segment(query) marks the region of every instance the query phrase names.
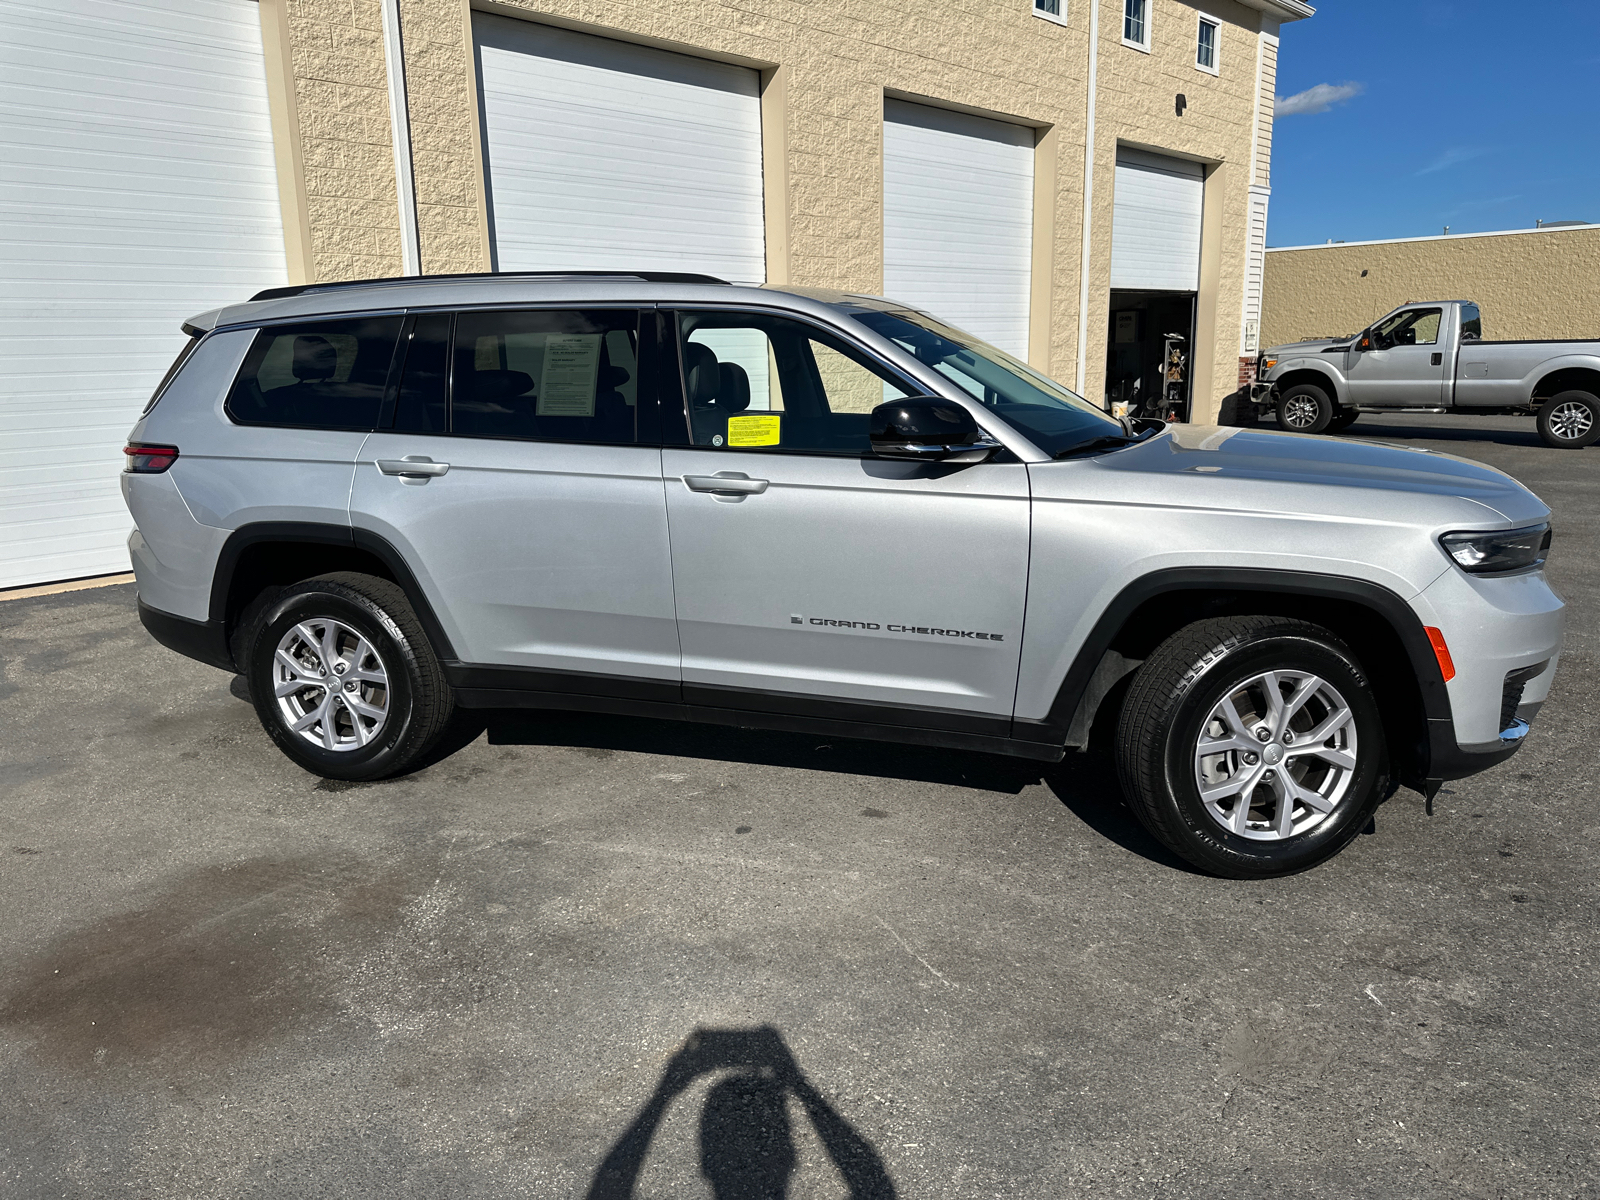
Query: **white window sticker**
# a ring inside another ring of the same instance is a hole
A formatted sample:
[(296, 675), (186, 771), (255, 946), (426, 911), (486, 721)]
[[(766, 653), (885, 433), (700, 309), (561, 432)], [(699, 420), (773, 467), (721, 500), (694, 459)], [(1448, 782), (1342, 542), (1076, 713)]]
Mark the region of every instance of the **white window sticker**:
[(602, 337), (597, 334), (552, 334), (546, 339), (536, 410), (538, 417), (594, 417), (597, 374)]

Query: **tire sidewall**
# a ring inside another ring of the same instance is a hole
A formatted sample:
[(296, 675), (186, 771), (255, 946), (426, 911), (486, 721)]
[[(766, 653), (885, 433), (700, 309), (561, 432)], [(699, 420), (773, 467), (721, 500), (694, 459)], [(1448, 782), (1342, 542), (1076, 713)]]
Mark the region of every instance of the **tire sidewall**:
[[(1363, 828), (1379, 800), (1387, 769), (1382, 719), (1365, 675), (1346, 656), (1317, 639), (1278, 634), (1250, 642), (1223, 655), (1194, 677), (1175, 707), (1163, 749), (1165, 788), (1183, 826), (1211, 864), (1231, 875), (1277, 876), (1307, 869), (1338, 853)], [(1355, 715), (1358, 744), (1357, 769), (1338, 808), (1308, 832), (1280, 841), (1251, 840), (1226, 831), (1207, 813), (1194, 778), (1194, 750), (1201, 727), (1217, 702), (1247, 679), (1266, 670), (1305, 670), (1319, 675), (1339, 691)]]
[[(1333, 402), (1324, 390), (1309, 384), (1295, 385), (1280, 396), (1277, 407), (1278, 424), (1283, 431), (1302, 434), (1318, 434), (1326, 431), (1335, 414)], [(1291, 400), (1300, 397), (1316, 401), (1319, 414), (1310, 426), (1296, 427), (1288, 423), (1283, 414)]]
[[(1580, 391), (1567, 391), (1550, 398), (1538, 412), (1537, 425), (1541, 439), (1553, 448), (1580, 449), (1593, 444), (1600, 439), (1600, 400), (1588, 393)], [(1559, 407), (1570, 403), (1579, 403), (1588, 407), (1591, 418), (1591, 425), (1588, 433), (1577, 439), (1562, 438), (1556, 435), (1550, 424), (1552, 414)]]
[[(250, 646), (248, 676), (250, 692), (259, 717), (268, 734), (282, 751), (309, 771), (331, 778), (358, 780), (384, 776), (406, 745), (415, 710), (414, 669), (404, 635), (389, 615), (373, 601), (339, 585), (309, 581), (278, 597), (264, 613)], [(330, 751), (314, 745), (286, 725), (273, 692), (273, 660), (278, 643), (291, 627), (303, 620), (332, 617), (353, 628), (373, 645), (387, 670), (389, 693), (389, 716), (379, 737), (371, 745), (352, 751)]]

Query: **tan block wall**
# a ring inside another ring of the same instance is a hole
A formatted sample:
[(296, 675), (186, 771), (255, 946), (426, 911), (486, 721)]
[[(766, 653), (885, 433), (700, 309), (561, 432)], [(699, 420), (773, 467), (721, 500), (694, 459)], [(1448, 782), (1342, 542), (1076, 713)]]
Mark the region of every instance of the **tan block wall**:
[[(1242, 288), (1259, 14), (1231, 0), (1208, 0), (1204, 10), (1222, 20), (1219, 79), (1193, 67), (1198, 7), (1172, 0), (1152, 0), (1153, 54), (1121, 46), (1122, 0), (1067, 0), (1068, 27), (1033, 17), (1029, 0), (985, 0), (907, 11), (865, 0), (826, 0), (802, 5), (771, 0), (505, 0), (482, 8), (763, 68), (766, 147), (783, 151), (783, 164), (766, 164), (787, 211), (768, 213), (769, 259), (773, 281), (871, 291), (882, 287), (882, 119), (884, 94), (1009, 117), (1048, 133), (1051, 152), (1037, 161), (1056, 173), (1035, 191), (1051, 208), (1034, 222), (1052, 241), (1036, 251), (1036, 300), (1048, 305), (1031, 358), (1069, 383), (1076, 371), (1090, 2), (1100, 4), (1100, 63), (1086, 391), (1094, 397), (1103, 389), (1115, 152), (1117, 140), (1233, 166), (1216, 173), (1208, 190), (1207, 273), (1214, 324), (1200, 340), (1206, 356), (1195, 377), (1210, 380), (1195, 406), (1201, 420), (1233, 386)], [(363, 277), (401, 273), (397, 214), (379, 0), (271, 0), (286, 5), (286, 52), (304, 157), (305, 222), (314, 278)], [(428, 273), (487, 270), (489, 261), (469, 0), (400, 0), (422, 267)], [(1190, 101), (1183, 118), (1173, 111), (1178, 91)]]
[(1454, 236), (1449, 238), (1269, 251), (1266, 257), (1262, 347), (1310, 337), (1343, 335), (1358, 331), (1394, 307), (1416, 300), (1471, 299), (1481, 306), (1486, 339), (1543, 339), (1600, 337), (1600, 226), (1578, 229), (1529, 231), (1499, 236)]
[(401, 274), (401, 247), (379, 0), (286, 0), (287, 62), (293, 76), (293, 97), (298, 122), (312, 273), (318, 279), (358, 278)]

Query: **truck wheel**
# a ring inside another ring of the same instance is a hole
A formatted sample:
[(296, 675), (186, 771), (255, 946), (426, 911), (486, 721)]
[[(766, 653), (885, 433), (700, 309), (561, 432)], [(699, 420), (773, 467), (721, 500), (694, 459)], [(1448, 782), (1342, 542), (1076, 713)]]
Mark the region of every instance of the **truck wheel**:
[(1315, 385), (1299, 384), (1280, 394), (1277, 406), (1277, 418), (1281, 428), (1291, 432), (1317, 434), (1326, 431), (1334, 417), (1335, 407), (1327, 393)]
[(1182, 629), (1159, 646), (1135, 674), (1119, 719), (1116, 747), (1118, 774), (1131, 808), (1151, 833), (1169, 848), (1204, 871), (1231, 878), (1263, 878), (1305, 870), (1335, 855), (1363, 829), (1382, 796), (1388, 773), (1384, 731), (1368, 679), (1346, 646), (1324, 628), (1291, 618), (1257, 615), (1206, 619)]
[(1357, 410), (1340, 407), (1328, 426), (1328, 432), (1339, 432), (1353, 425), (1361, 415)]
[(312, 773), (339, 780), (372, 780), (407, 772), (433, 745), (445, 728), (454, 709), (453, 695), (432, 648), (404, 592), (392, 582), (359, 573), (335, 573), (293, 584), (273, 597), (244, 639), (248, 649), (244, 659), (252, 700), (266, 732), (287, 756)]
[(1540, 437), (1547, 445), (1557, 448), (1582, 448), (1600, 440), (1600, 399), (1586, 392), (1574, 390), (1558, 394), (1543, 405), (1537, 414), (1537, 427)]

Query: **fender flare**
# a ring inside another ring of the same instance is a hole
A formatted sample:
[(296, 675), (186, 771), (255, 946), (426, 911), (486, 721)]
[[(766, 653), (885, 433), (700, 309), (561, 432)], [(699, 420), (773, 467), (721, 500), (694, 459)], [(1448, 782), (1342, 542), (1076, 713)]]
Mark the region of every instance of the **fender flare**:
[[(1318, 360), (1302, 358), (1279, 364), (1273, 373), (1280, 376), (1303, 372), (1307, 372), (1318, 375), (1324, 380), (1334, 402), (1340, 406), (1348, 405), (1346, 385), (1341, 376), (1326, 363)], [(1273, 386), (1276, 391), (1281, 384), (1281, 380), (1273, 380)]]
[(1076, 719), (1080, 704), (1089, 698), (1098, 703), (1090, 686), (1130, 614), (1144, 603), (1164, 594), (1195, 590), (1268, 592), (1353, 602), (1367, 608), (1389, 625), (1404, 647), (1420, 692), (1429, 743), (1437, 732), (1448, 731), (1453, 742), (1453, 718), (1444, 679), (1420, 618), (1398, 594), (1379, 584), (1347, 576), (1261, 568), (1179, 567), (1159, 570), (1140, 577), (1124, 587), (1102, 613), (1065, 674), (1048, 714), (1042, 719), (1014, 719), (1013, 737), (1064, 744), (1070, 732), (1081, 731), (1087, 722)]
[(228, 537), (219, 555), (214, 571), (209, 607), (210, 623), (230, 638), (228, 600), (239, 561), (249, 547), (265, 543), (293, 543), (341, 546), (369, 553), (380, 560), (406, 595), (440, 659), (454, 659), (453, 645), (439, 622), (432, 606), (402, 554), (386, 539), (368, 530), (347, 526), (309, 522), (258, 522), (241, 526)]

